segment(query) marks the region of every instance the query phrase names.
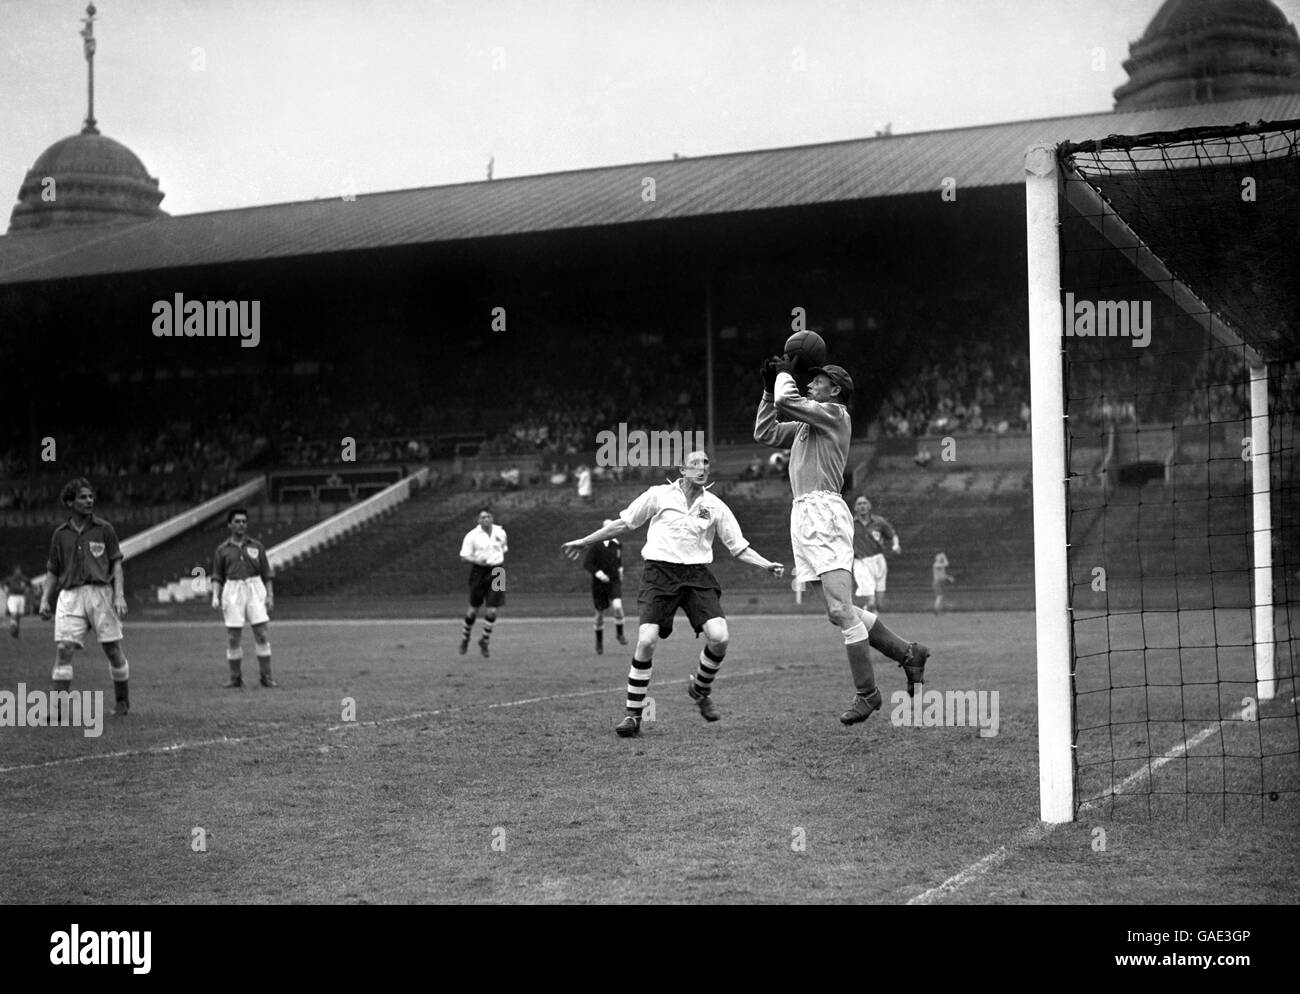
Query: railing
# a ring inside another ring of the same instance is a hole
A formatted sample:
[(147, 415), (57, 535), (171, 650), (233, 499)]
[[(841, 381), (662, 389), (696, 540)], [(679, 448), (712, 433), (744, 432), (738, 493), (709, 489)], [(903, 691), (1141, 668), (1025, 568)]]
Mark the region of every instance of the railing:
[(266, 476), (260, 476), (250, 481), (144, 531), (121, 541), (120, 545), (124, 561), (143, 553), (200, 524), (209, 518), (248, 499), (266, 486)]
[(269, 562), (276, 570), (289, 566), (327, 543), (362, 525), (371, 519), (409, 499), (413, 486), (423, 486), (428, 477), (429, 467), (424, 468), (386, 488), (379, 493), (343, 511), (275, 546), (267, 553)]

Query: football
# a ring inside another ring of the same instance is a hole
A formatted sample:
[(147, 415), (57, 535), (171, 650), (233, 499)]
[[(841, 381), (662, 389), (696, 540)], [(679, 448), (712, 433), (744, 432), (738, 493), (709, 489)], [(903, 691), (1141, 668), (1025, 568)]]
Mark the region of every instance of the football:
[(792, 360), (802, 360), (806, 368), (811, 368), (823, 365), (827, 358), (827, 346), (821, 336), (815, 332), (809, 331), (801, 331), (794, 334), (785, 342), (784, 353)]

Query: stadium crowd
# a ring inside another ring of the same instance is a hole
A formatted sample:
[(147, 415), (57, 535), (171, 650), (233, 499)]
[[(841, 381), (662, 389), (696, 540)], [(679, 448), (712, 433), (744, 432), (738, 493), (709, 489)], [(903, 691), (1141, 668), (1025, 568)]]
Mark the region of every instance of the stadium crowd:
[(1028, 356), (996, 349), (990, 342), (958, 343), (944, 360), (925, 362), (917, 372), (891, 391), (882, 403), (879, 415), (884, 434), (889, 437), (988, 433), (1005, 434), (1010, 431), (1029, 431)]

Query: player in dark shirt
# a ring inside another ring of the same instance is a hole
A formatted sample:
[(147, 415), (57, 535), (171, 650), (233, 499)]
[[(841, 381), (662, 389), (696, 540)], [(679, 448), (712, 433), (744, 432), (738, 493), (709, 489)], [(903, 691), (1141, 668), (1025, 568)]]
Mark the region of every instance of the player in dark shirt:
[(214, 552), (212, 572), (212, 609), (221, 610), (228, 637), (226, 655), (230, 676), (227, 688), (242, 689), (242, 633), (245, 622), (252, 627), (261, 687), (273, 689), (279, 685), (272, 677), (272, 657), (268, 633), (269, 611), (274, 609), (273, 570), (263, 543), (247, 535), (248, 511), (241, 506), (228, 511), (227, 519), (230, 535)]
[(861, 495), (855, 502), (854, 529), (854, 561), (853, 572), (856, 585), (855, 596), (864, 598), (867, 611), (878, 612), (883, 610), (887, 578), (886, 553), (897, 554), (902, 551), (897, 533), (891, 523), (873, 511), (871, 500)]
[[(52, 676), (56, 691), (69, 691), (73, 675), (73, 652), (84, 647), (85, 635), (92, 627), (109, 662), (115, 691), (115, 715), (124, 716), (129, 712), (129, 664), (121, 649), (122, 630), (119, 618), (127, 613), (122, 565), (123, 557), (113, 525), (94, 514), (95, 492), (88, 480), (79, 477), (63, 486), (61, 500), (72, 513), (70, 517), (54, 531), (47, 563), (47, 577), (39, 611), (43, 620), (55, 619), (56, 662)], [(58, 590), (57, 609), (52, 600)]]
[[(595, 613), (594, 621), (595, 649), (597, 654), (603, 654), (604, 624), (604, 612), (612, 607), (618, 644), (628, 645), (624, 632), (624, 614), (622, 602), (622, 586), (623, 568), (621, 564), (621, 543), (614, 537), (589, 546), (583, 561), (583, 569), (592, 574), (592, 596)], [(608, 519), (601, 523), (605, 526), (612, 524), (612, 520)]]

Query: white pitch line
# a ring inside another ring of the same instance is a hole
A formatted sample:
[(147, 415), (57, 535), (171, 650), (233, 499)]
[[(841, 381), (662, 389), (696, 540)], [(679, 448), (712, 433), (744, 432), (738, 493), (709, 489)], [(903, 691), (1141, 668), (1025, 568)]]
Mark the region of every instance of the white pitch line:
[[(1021, 830), (1011, 842), (987, 855), (938, 885), (908, 900), (907, 905), (934, 903), (940, 898), (952, 893), (1005, 862), (1013, 853), (1024, 845), (1037, 843), (1047, 838), (1057, 826), (1041, 822)], [(1233, 715), (1218, 720), (1172, 748), (1167, 753), (1139, 769), (1110, 790), (1081, 804), (1080, 811), (1095, 806), (1105, 799), (1119, 795), (1158, 769), (1194, 748), (1218, 731), (1225, 722), (1231, 720), (1243, 721), (1247, 709), (1244, 707)], [(1297, 699), (1293, 694), (1291, 704)]]
[[(319, 619), (304, 618), (284, 619), (272, 617), (269, 624), (274, 627), (298, 628), (309, 627), (371, 627), (400, 625), (405, 626), (456, 627), (464, 623), (461, 617), (360, 618), (356, 619), (323, 618)], [(132, 629), (162, 629), (179, 627), (192, 628), (196, 625), (210, 624), (214, 630), (220, 628), (220, 619), (215, 617), (207, 622), (198, 619), (136, 620), (126, 622), (128, 633)], [(824, 624), (824, 613), (806, 612), (770, 613), (734, 615), (728, 618), (728, 622), (763, 621), (785, 621), (793, 619), (806, 619)], [(581, 616), (561, 617), (552, 615), (544, 616), (503, 616), (499, 622), (507, 628), (514, 624), (556, 623), (591, 625), (591, 614)], [(1004, 611), (997, 614), (1022, 614), (1028, 612)], [(909, 613), (900, 612), (898, 617)]]
[(935, 903), (941, 898), (956, 891), (971, 881), (1002, 864), (1021, 846), (1043, 840), (1052, 832), (1054, 826), (1044, 823), (1040, 823), (1022, 830), (1008, 845), (999, 848), (938, 885), (908, 900), (906, 905), (918, 905)]
[[(1248, 708), (1243, 706), (1239, 711), (1223, 718), (1204, 728), (1192, 737), (1175, 746), (1162, 756), (1141, 767), (1112, 789), (1087, 800), (1080, 805), (1080, 811), (1096, 806), (1107, 799), (1119, 795), (1133, 785), (1151, 776), (1157, 770), (1173, 760), (1180, 757), (1210, 737), (1228, 721), (1245, 721)], [(1294, 694), (1288, 704), (1294, 704), (1296, 699)]]
[[(276, 733), (263, 733), (249, 736), (214, 738), (139, 749), (64, 758), (37, 763), (0, 767), (0, 774), (79, 764), (104, 760), (166, 754), (218, 745), (235, 745), (277, 737)], [(516, 707), (537, 703), (619, 693), (626, 690), (626, 683), (616, 687), (559, 694), (505, 702), (428, 710), (359, 722), (350, 722), (326, 727), (322, 732), (333, 733), (359, 728), (375, 727), (472, 710)], [(779, 672), (774, 668), (737, 671), (719, 675), (718, 680)], [(658, 681), (657, 686), (663, 686), (688, 683), (690, 677)]]

